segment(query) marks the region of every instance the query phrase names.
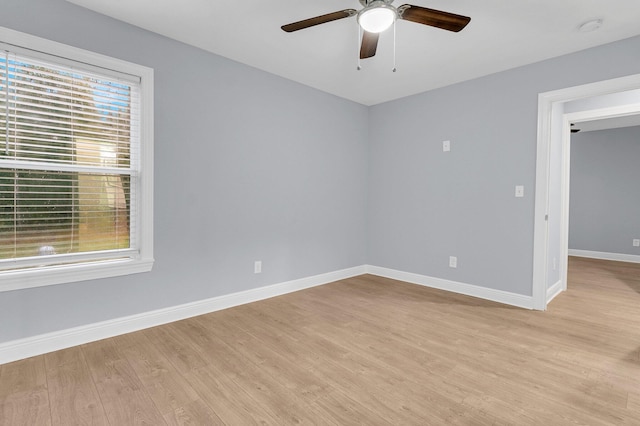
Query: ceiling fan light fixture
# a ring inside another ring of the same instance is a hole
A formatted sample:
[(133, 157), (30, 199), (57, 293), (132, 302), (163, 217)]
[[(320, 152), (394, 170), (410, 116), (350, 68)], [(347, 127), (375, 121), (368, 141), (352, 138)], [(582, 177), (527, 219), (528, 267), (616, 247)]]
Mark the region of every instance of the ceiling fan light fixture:
[(364, 9), (359, 12), (357, 20), (363, 30), (372, 33), (381, 33), (390, 27), (396, 19), (397, 15), (395, 8), (380, 0), (378, 0), (373, 2)]

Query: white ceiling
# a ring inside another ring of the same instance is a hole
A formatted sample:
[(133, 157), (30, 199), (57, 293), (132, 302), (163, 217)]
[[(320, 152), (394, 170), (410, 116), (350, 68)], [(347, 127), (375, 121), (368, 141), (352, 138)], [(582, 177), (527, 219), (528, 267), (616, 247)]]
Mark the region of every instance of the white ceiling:
[[(354, 17), (328, 23), (291, 33), (280, 30), (280, 25), (332, 12), (352, 8), (358, 10), (362, 8), (358, 0), (179, 0), (67, 0), (74, 3), (140, 27), (198, 47), (234, 60), (365, 105), (372, 105), (478, 77), (640, 34), (640, 5), (638, 0), (409, 0), (410, 4), (447, 11), (472, 17), (470, 24), (458, 34), (406, 21), (397, 21), (397, 72), (393, 72), (393, 32), (389, 31), (381, 34), (377, 56), (362, 61), (362, 70), (356, 70), (359, 48), (357, 23)], [(603, 27), (594, 32), (582, 33), (577, 30), (580, 23), (599, 17), (604, 21)], [(403, 0), (395, 0), (394, 6), (405, 4)]]

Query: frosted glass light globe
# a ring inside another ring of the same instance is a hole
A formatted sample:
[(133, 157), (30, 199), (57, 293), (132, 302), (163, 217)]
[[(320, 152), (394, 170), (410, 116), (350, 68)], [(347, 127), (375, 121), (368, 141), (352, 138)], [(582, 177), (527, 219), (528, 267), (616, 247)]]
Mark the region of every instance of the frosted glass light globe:
[(395, 9), (380, 1), (379, 5), (374, 5), (361, 11), (358, 16), (358, 22), (364, 31), (372, 33), (379, 33), (384, 31), (392, 25), (396, 17), (396, 13)]

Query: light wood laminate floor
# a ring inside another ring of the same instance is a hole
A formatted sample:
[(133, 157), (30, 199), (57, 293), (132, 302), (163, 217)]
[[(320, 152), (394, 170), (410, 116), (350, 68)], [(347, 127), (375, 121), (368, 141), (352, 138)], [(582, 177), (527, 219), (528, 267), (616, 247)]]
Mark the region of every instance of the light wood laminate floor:
[(454, 294), (367, 275), (146, 330), (0, 366), (0, 425), (203, 425), (304, 424), (337, 425), (509, 425), (640, 425), (640, 265), (570, 258), (570, 290), (558, 296), (545, 312), (528, 311)]

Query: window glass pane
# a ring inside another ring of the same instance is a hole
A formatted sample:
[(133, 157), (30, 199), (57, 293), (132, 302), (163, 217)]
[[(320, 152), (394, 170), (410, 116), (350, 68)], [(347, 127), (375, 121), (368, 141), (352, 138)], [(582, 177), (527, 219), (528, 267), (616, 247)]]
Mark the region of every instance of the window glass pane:
[(19, 170), (0, 169), (0, 260), (14, 258), (130, 248), (130, 175), (75, 172)]

